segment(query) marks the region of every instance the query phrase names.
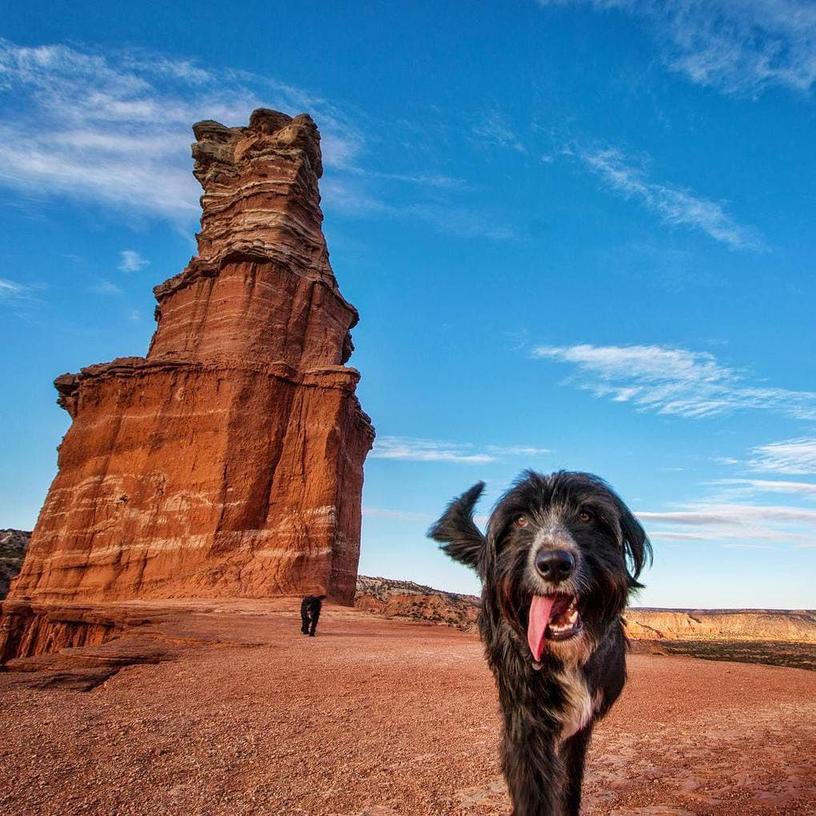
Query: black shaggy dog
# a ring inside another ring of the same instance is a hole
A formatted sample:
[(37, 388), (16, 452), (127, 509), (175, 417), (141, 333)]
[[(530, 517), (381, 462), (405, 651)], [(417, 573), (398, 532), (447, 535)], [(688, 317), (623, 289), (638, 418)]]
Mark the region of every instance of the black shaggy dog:
[(452, 503), (428, 533), (450, 557), (475, 569), (484, 584), (479, 624), (488, 662), (496, 678), (503, 718), (502, 764), (515, 816), (573, 816), (579, 813), (584, 762), (594, 722), (605, 715), (622, 691), (626, 677), (626, 640), (621, 616), (631, 590), (640, 586), (637, 578), (652, 549), (641, 525), (611, 488), (600, 478), (586, 473), (562, 471), (546, 476), (528, 470), (495, 505), (484, 536), (473, 521), (473, 509), (485, 486), (479, 482)]

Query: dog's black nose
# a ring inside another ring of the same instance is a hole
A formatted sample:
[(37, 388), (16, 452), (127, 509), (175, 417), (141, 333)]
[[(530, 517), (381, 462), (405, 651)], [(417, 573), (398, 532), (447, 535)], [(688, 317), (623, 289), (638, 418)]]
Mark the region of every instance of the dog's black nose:
[(570, 552), (563, 550), (545, 550), (538, 551), (535, 557), (535, 566), (541, 576), (550, 581), (555, 582), (563, 581), (571, 575), (575, 567), (575, 558)]

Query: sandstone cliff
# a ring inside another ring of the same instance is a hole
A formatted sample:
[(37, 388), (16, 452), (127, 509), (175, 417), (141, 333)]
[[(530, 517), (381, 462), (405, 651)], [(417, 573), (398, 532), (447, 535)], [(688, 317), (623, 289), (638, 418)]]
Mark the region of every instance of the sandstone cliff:
[(699, 641), (726, 640), (816, 643), (816, 612), (809, 610), (764, 610), (760, 609), (728, 610), (705, 609), (699, 610), (632, 608), (626, 614), (628, 635), (635, 640)]
[(323, 235), (318, 180), (322, 172), (319, 134), (312, 119), (258, 109), (246, 127), (229, 128), (211, 121), (195, 124), (195, 175), (203, 187), (198, 253), (182, 273), (155, 288), (157, 328), (146, 357), (125, 357), (56, 379), (59, 401), (74, 420), (59, 449), (58, 473), (46, 498), (21, 572), (5, 603), (0, 655), (14, 655), (37, 627), (34, 610), (52, 605), (151, 598), (196, 597), (253, 597), (321, 591), (341, 602), (352, 603), (359, 551), (363, 461), (373, 442), (373, 427), (354, 396), (359, 372), (344, 365), (353, 350), (350, 334), (358, 313), (339, 293)]

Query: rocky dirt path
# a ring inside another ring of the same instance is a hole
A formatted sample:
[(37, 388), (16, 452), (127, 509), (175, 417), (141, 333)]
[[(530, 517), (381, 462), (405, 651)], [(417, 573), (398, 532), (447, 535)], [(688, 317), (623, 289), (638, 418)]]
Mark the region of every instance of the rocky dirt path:
[[(47, 674), (0, 673), (0, 812), (9, 816), (84, 814), (250, 815), (377, 816), (440, 814), (507, 814), (508, 806), (496, 760), (498, 725), (494, 690), (476, 637), (450, 629), (385, 620), (344, 609), (325, 609), (315, 640), (300, 636), (295, 610), (246, 605), (179, 617), (139, 629), (140, 642), (162, 643), (162, 663), (128, 666), (87, 693), (60, 686), (34, 688)], [(631, 681), (617, 707), (595, 733), (586, 784), (586, 815), (630, 816), (816, 814), (816, 672), (638, 654), (630, 658)]]

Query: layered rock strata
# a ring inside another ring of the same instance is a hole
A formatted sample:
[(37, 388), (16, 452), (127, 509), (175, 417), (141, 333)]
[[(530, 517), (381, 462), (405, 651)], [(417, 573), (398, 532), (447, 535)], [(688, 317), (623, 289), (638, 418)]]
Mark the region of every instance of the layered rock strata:
[(359, 575), (357, 579), (357, 589), (354, 606), (359, 610), (388, 617), (407, 618), (452, 626), (467, 631), (476, 631), (480, 600), (475, 596), (447, 592), (411, 582)]
[(319, 592), (344, 603), (353, 603), (359, 548), (363, 461), (373, 442), (374, 431), (355, 395), (359, 372), (345, 365), (353, 349), (350, 334), (358, 313), (339, 293), (323, 235), (318, 180), (322, 173), (319, 133), (312, 119), (260, 109), (252, 114), (248, 127), (230, 128), (209, 120), (195, 125), (194, 172), (203, 189), (198, 252), (183, 272), (155, 288), (157, 328), (146, 357), (122, 358), (56, 379), (59, 401), (74, 420), (59, 449), (59, 470), (46, 498), (22, 569), (4, 606), (5, 655), (17, 654), (22, 643), (34, 654), (31, 631), (48, 623), (41, 610), (49, 605), (170, 597), (258, 597)]

